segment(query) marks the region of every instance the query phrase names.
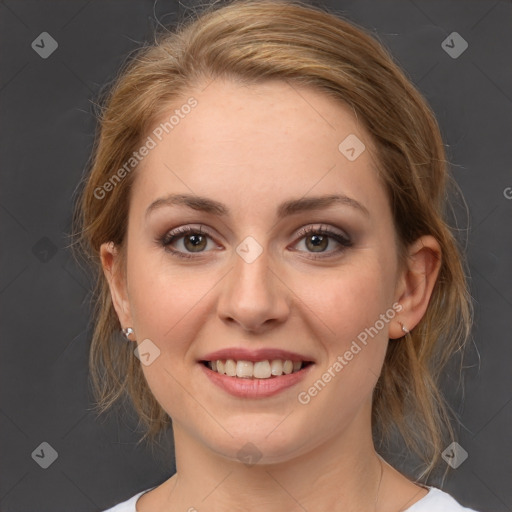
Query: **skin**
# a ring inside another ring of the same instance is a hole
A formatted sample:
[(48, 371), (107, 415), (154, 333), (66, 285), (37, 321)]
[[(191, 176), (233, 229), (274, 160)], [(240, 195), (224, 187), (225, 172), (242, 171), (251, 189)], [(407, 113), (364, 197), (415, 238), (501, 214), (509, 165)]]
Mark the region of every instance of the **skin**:
[[(313, 89), (275, 81), (249, 87), (218, 79), (191, 93), (199, 103), (142, 161), (132, 193), (128, 223), (127, 276), (117, 272), (117, 251), (110, 243), (101, 246), (101, 258), (121, 326), (134, 328), (133, 345), (148, 338), (161, 350), (160, 356), (142, 370), (154, 395), (173, 420), (177, 473), (137, 501), (138, 512), (202, 510), (288, 511), (361, 510), (398, 511), (421, 499), (427, 492), (385, 463), (375, 508), (382, 467), (371, 438), (371, 397), (381, 370), (388, 343), (404, 343), (400, 321), (411, 330), (424, 316), (439, 269), (440, 247), (432, 236), (424, 236), (409, 247), (407, 267), (399, 269), (392, 215), (385, 191), (375, 170), (376, 160), (372, 140), (349, 108)], [(311, 356), (316, 364), (306, 381), (266, 399), (237, 399), (210, 383), (196, 361), (209, 352), (225, 347), (278, 347)], [(404, 308), (306, 405), (299, 403), (296, 394), (309, 388), (366, 327), (372, 326), (396, 301)], [(343, 193), (366, 207), (368, 216), (345, 204), (276, 219), (276, 206), (284, 200)], [(169, 193), (195, 194), (222, 202), (232, 211), (226, 218), (180, 206), (156, 209), (145, 222), (145, 210), (152, 201)], [(175, 257), (154, 240), (172, 230), (185, 225), (201, 226), (211, 234), (202, 252), (195, 252), (187, 236), (174, 240), (172, 248), (193, 255), (191, 259)], [(352, 246), (344, 248), (332, 238), (317, 250), (311, 243), (312, 235), (296, 236), (301, 227), (322, 225), (350, 236)], [(348, 134), (355, 134), (367, 147), (355, 161), (349, 161), (337, 148)], [(246, 236), (252, 236), (264, 250), (256, 260), (248, 264), (235, 250)], [(249, 441), (261, 452), (261, 460), (247, 468), (236, 454)]]

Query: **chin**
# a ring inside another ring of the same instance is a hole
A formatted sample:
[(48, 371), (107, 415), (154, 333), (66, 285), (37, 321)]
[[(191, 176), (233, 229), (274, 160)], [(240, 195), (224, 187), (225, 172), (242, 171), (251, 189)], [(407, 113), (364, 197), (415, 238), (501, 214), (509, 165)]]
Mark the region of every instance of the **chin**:
[[(279, 422), (268, 422), (268, 429), (265, 422), (258, 422), (258, 428), (251, 432), (250, 428), (255, 426), (253, 422), (240, 432), (240, 423), (237, 430), (226, 428), (234, 437), (227, 434), (223, 440), (214, 441), (209, 443), (212, 450), (216, 453), (232, 461), (240, 462), (248, 466), (282, 463), (300, 455), (305, 451), (296, 429), (292, 431), (282, 425), (276, 428)], [(277, 433), (280, 428), (281, 432)]]

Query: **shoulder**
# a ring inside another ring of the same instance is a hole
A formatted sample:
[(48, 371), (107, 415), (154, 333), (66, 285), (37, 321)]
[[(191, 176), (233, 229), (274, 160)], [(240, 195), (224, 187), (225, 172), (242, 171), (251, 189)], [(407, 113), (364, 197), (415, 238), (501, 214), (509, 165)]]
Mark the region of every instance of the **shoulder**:
[(460, 504), (449, 494), (435, 487), (429, 487), (429, 492), (421, 499), (403, 512), (478, 512), (473, 509), (464, 507)]
[[(449, 494), (435, 487), (429, 487), (429, 492), (420, 500), (404, 511), (405, 512), (478, 512), (473, 509), (467, 508), (461, 505)], [(136, 507), (136, 503), (141, 496), (155, 487), (139, 492), (127, 500), (112, 507), (102, 512), (137, 512)]]
[(136, 503), (141, 496), (147, 492), (148, 492), (154, 488), (155, 487), (142, 491), (136, 494), (127, 500), (116, 505), (115, 506), (105, 510), (102, 512), (137, 512)]

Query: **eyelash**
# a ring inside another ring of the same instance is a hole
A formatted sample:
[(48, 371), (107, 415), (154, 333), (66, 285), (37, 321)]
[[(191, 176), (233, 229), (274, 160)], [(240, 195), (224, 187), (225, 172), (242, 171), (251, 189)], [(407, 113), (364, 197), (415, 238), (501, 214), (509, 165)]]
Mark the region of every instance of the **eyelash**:
[[(309, 226), (298, 231), (297, 234), (299, 241), (311, 234), (315, 234), (323, 236), (327, 236), (339, 243), (343, 247), (328, 252), (327, 256), (323, 256), (313, 255), (316, 253), (311, 253), (311, 259), (321, 259), (330, 257), (343, 251), (353, 245), (350, 239), (328, 228), (322, 226), (318, 228), (313, 226)], [(165, 250), (175, 256), (188, 259), (195, 258), (193, 255), (174, 250), (169, 247), (173, 242), (190, 234), (194, 234), (205, 235), (212, 238), (208, 231), (203, 231), (203, 226), (200, 226), (199, 229), (191, 226), (184, 226), (176, 229), (163, 235), (158, 240), (159, 244), (165, 248)]]

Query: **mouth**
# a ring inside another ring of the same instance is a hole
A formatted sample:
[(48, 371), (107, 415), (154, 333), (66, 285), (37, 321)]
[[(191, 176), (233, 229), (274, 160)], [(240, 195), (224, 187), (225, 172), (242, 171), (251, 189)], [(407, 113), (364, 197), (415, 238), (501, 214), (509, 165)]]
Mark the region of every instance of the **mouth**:
[(219, 359), (211, 361), (203, 360), (199, 362), (210, 370), (218, 374), (239, 379), (248, 379), (257, 380), (274, 379), (283, 376), (298, 373), (314, 363), (311, 361), (297, 361), (278, 359), (270, 359), (258, 361), (254, 361), (227, 359)]
[(262, 399), (275, 396), (297, 385), (304, 380), (313, 369), (316, 364), (312, 361), (305, 361), (285, 359), (267, 359), (251, 361), (240, 359), (216, 359), (211, 361), (205, 360), (198, 361), (200, 368), (207, 379), (216, 386), (232, 396), (243, 399)]

